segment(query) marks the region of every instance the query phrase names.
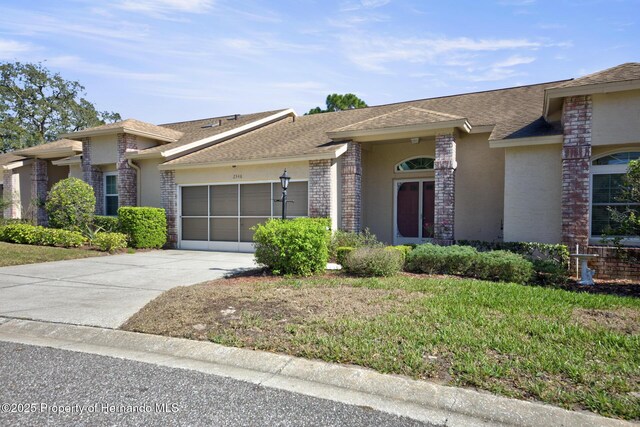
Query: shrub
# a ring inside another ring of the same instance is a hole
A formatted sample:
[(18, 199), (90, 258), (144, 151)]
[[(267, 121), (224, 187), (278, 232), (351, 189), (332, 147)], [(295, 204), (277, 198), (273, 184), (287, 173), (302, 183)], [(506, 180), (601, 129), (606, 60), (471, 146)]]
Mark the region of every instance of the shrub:
[(93, 189), (91, 186), (79, 179), (71, 177), (63, 180), (56, 183), (48, 194), (45, 207), (49, 217), (49, 223), (51, 227), (64, 229), (72, 231), (84, 231), (92, 224), (95, 208), (96, 201)]
[(101, 232), (107, 232), (109, 233), (120, 232), (120, 225), (118, 217), (108, 216), (99, 216), (94, 216), (93, 225), (94, 230)]
[(419, 245), (407, 255), (406, 266), (408, 270), (419, 273), (436, 274), (448, 274), (467, 275), (469, 270), (473, 264), (475, 257), (478, 253), (473, 247), (455, 245), (446, 247), (430, 244)]
[(102, 251), (106, 251), (111, 252), (116, 250), (123, 249), (127, 247), (127, 237), (124, 233), (112, 232), (97, 232), (93, 239), (92, 244)]
[(563, 266), (560, 266), (555, 262), (548, 260), (534, 260), (533, 265), (536, 281), (537, 282), (544, 285), (562, 285), (568, 283), (570, 279), (570, 274), (568, 269)]
[(397, 246), (389, 246), (385, 247), (385, 249), (391, 251), (395, 251), (399, 253), (401, 257), (402, 266), (404, 267), (408, 253), (412, 251), (414, 249), (410, 246), (406, 245), (399, 245)]
[(369, 277), (374, 276), (391, 276), (396, 274), (402, 270), (403, 262), (403, 253), (392, 248), (372, 247), (361, 247), (350, 252), (346, 257), (344, 267), (345, 271), (353, 275)]
[(82, 245), (87, 241), (81, 233), (72, 231), (48, 228), (26, 224), (10, 224), (0, 228), (0, 240), (6, 242), (24, 244), (49, 246), (78, 247)]
[(493, 250), (505, 250), (522, 255), (532, 261), (537, 259), (544, 260), (548, 260), (553, 262), (560, 266), (569, 266), (569, 251), (566, 245), (558, 244), (549, 244), (534, 242), (492, 242), (472, 240), (458, 240), (457, 244), (462, 245), (471, 246), (482, 252)]
[(521, 255), (506, 251), (491, 251), (489, 252), (481, 252), (477, 254), (471, 271), (469, 275), (478, 279), (526, 284), (533, 278), (534, 271), (532, 262), (526, 259)]
[(167, 226), (166, 217), (164, 209), (149, 207), (120, 207), (118, 210), (118, 215), (121, 231), (127, 235), (131, 246), (135, 248), (160, 248), (166, 243), (167, 235)]
[(365, 247), (383, 247), (382, 243), (378, 241), (376, 236), (370, 232), (368, 228), (359, 233), (337, 230), (331, 235), (330, 252), (330, 257), (334, 260), (337, 256), (337, 247), (350, 247), (354, 248)]
[(343, 265), (345, 264), (345, 260), (347, 255), (352, 251), (355, 249), (352, 247), (338, 247), (336, 250), (336, 260), (338, 264)]
[(330, 235), (330, 223), (328, 219), (296, 218), (291, 220), (271, 219), (264, 224), (259, 224), (254, 227), (255, 256), (258, 263), (267, 267), (276, 275), (298, 275), (307, 276), (324, 271), (329, 257), (328, 250)]

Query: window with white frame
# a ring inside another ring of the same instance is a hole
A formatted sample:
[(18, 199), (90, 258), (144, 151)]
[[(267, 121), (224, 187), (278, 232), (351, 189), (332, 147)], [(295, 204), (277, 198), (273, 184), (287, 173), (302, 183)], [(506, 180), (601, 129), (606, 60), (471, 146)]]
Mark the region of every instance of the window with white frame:
[(415, 157), (407, 159), (395, 165), (395, 172), (410, 172), (417, 171), (434, 170), (434, 158), (421, 156), (422, 157)]
[(104, 187), (105, 209), (105, 215), (110, 216), (116, 216), (118, 209), (118, 190), (117, 173), (108, 173), (104, 175)]
[(640, 159), (640, 150), (608, 154), (593, 160), (591, 164), (591, 221), (590, 228), (592, 237), (596, 238), (602, 236), (608, 229), (615, 229), (616, 225), (612, 218), (611, 210), (624, 211), (630, 208), (640, 212), (640, 203), (623, 199), (624, 190), (623, 179), (630, 161)]

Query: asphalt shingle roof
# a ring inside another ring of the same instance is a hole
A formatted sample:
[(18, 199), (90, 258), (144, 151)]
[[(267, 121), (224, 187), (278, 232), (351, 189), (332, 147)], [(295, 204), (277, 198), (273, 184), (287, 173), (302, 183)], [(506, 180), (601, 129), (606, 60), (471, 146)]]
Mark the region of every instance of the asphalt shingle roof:
[(14, 154), (10, 152), (11, 153), (6, 153), (0, 154), (0, 166), (4, 166), (17, 161), (24, 160), (25, 158)]
[(81, 130), (68, 135), (74, 135), (81, 136), (86, 133), (91, 132), (97, 132), (113, 130), (124, 128), (152, 135), (154, 135), (169, 139), (176, 140), (182, 137), (182, 133), (176, 130), (166, 127), (159, 126), (133, 119), (128, 119), (121, 121)]
[(441, 113), (411, 106), (409, 107), (400, 109), (395, 111), (371, 118), (333, 130), (336, 131), (376, 130), (377, 129), (433, 123), (464, 119), (464, 117)]
[(417, 116), (426, 116), (421, 110), (427, 110), (433, 117), (454, 117), (466, 118), (473, 126), (490, 125), (494, 126), (490, 139), (495, 140), (557, 133), (559, 131), (542, 120), (544, 89), (555, 86), (560, 82), (550, 82), (541, 84), (405, 102), (329, 113), (316, 114), (285, 119), (222, 143), (209, 147), (170, 161), (164, 164), (170, 165), (212, 163), (226, 163), (236, 161), (248, 161), (269, 158), (282, 158), (326, 153), (335, 150), (338, 143), (331, 141), (326, 132), (349, 127), (359, 123), (379, 123), (402, 114), (403, 110), (411, 111), (408, 121), (412, 123)]
[(558, 88), (563, 88), (578, 87), (588, 85), (636, 80), (640, 80), (640, 63), (631, 62), (623, 64), (614, 67), (577, 78), (552, 87), (553, 89)]
[(82, 142), (80, 141), (68, 139), (61, 139), (56, 141), (55, 141), (31, 147), (15, 151), (14, 153), (19, 155), (30, 156), (34, 156), (56, 150), (67, 149), (75, 151), (82, 151)]

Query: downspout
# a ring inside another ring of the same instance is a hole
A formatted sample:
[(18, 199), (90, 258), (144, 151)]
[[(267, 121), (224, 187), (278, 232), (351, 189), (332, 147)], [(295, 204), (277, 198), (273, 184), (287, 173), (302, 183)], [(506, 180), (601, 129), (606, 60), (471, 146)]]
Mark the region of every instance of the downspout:
[(136, 170), (137, 184), (137, 206), (141, 205), (141, 170), (139, 166), (134, 163), (132, 159), (127, 159), (127, 164), (135, 170)]

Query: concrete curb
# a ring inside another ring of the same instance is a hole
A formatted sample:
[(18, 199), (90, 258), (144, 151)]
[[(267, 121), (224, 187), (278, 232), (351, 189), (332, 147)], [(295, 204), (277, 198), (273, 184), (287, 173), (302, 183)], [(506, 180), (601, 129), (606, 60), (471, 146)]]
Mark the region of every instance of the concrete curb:
[(451, 426), (477, 426), (500, 425), (527, 426), (632, 426), (629, 422), (601, 417), (590, 413), (575, 412), (548, 405), (506, 398), (483, 392), (446, 386), (390, 375), (385, 375), (363, 368), (339, 365), (258, 351), (226, 347), (212, 343), (83, 326), (39, 322), (26, 320), (0, 318), (0, 341), (4, 341), (49, 347), (115, 357), (178, 368), (190, 369), (245, 381), (261, 385), (354, 405), (365, 406), (381, 411), (436, 424)]

